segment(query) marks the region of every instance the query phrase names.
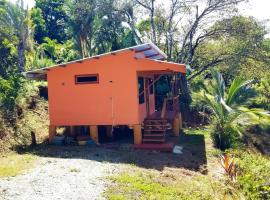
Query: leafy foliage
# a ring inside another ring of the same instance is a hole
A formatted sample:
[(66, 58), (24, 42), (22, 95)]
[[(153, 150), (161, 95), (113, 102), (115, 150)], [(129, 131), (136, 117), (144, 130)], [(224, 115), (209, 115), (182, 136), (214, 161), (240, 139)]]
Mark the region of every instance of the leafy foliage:
[(228, 148), (237, 145), (240, 140), (240, 137), (244, 131), (247, 126), (258, 123), (265, 123), (269, 121), (269, 115), (265, 111), (258, 109), (250, 109), (244, 106), (246, 101), (239, 102), (239, 96), (244, 95), (247, 90), (246, 86), (252, 82), (250, 81), (246, 81), (242, 78), (238, 78), (234, 79), (227, 92), (225, 87), (225, 83), (221, 74), (216, 71), (212, 71), (212, 79), (205, 88), (203, 96), (203, 100), (207, 105), (213, 114), (212, 123), (213, 128), (212, 132), (213, 138), (217, 146), (222, 149)]
[(252, 106), (260, 107), (266, 109), (266, 110), (270, 110), (270, 80), (268, 78), (264, 78), (259, 82), (257, 83), (253, 86), (256, 91), (258, 95), (258, 96), (253, 99), (253, 104)]
[(67, 12), (66, 14), (65, 8), (65, 4), (68, 2), (65, 0), (60, 0), (56, 1), (50, 0), (36, 0), (36, 6), (37, 10), (32, 14), (32, 17), (34, 17), (34, 21), (38, 22), (36, 25), (36, 29), (39, 30), (39, 31), (35, 38), (38, 41), (42, 41), (43, 38), (48, 37), (53, 40), (56, 39), (58, 43), (59, 42), (64, 42), (68, 39), (67, 32), (67, 24), (65, 23), (68, 19)]
[(270, 165), (270, 160), (257, 153), (251, 152), (244, 149), (242, 150), (238, 150), (228, 150), (229, 155), (233, 156), (237, 164), (238, 170), (238, 175), (237, 180), (239, 188), (247, 199), (270, 199), (270, 185), (269, 181), (270, 177), (269, 175)]

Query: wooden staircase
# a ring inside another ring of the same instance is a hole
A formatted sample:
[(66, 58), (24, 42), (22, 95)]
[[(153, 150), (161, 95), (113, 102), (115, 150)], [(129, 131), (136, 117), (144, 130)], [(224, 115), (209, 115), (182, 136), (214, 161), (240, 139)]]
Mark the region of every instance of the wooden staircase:
[(144, 132), (143, 137), (142, 139), (143, 143), (164, 143), (165, 141), (166, 128), (167, 124), (167, 120), (165, 119), (147, 119), (147, 117), (144, 121)]

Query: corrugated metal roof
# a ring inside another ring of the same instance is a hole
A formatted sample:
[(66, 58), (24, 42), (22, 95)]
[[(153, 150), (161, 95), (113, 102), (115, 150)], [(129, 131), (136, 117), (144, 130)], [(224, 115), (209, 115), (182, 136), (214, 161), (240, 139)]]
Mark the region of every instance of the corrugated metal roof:
[(145, 58), (155, 60), (165, 60), (168, 56), (163, 52), (155, 45), (152, 43), (144, 43), (146, 44), (142, 44), (135, 46), (106, 53), (102, 54), (73, 61), (48, 67), (33, 70), (26, 72), (22, 73), (26, 78), (42, 80), (46, 80), (47, 76), (47, 71), (54, 68), (66, 66), (66, 65), (78, 62), (82, 62), (86, 60), (93, 59), (120, 52), (130, 50), (135, 51), (135, 58)]

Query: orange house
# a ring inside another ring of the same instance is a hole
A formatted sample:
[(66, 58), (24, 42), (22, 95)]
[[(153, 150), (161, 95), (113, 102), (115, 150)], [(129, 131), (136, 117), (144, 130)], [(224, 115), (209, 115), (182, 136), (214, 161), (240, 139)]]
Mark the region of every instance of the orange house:
[[(93, 140), (98, 143), (98, 126), (110, 126), (127, 125), (134, 128), (134, 144), (140, 144), (143, 142), (142, 125), (145, 119), (165, 119), (179, 122), (179, 110), (175, 109), (168, 111), (164, 102), (163, 109), (159, 112), (155, 110), (155, 93), (154, 84), (160, 76), (169, 75), (176, 78), (178, 74), (186, 74), (186, 69), (184, 65), (165, 61), (166, 55), (157, 47), (151, 43), (140, 45), (107, 53), (66, 63), (27, 72), (24, 74), (28, 78), (38, 80), (47, 80), (48, 84), (49, 110), (50, 125), (49, 138), (51, 142), (55, 134), (56, 127), (63, 126), (70, 127), (72, 131), (74, 126), (90, 126), (90, 134)], [(176, 94), (169, 99), (175, 100), (179, 97)], [(179, 132), (179, 124), (176, 128), (175, 133)], [(174, 86), (171, 90), (178, 90)]]

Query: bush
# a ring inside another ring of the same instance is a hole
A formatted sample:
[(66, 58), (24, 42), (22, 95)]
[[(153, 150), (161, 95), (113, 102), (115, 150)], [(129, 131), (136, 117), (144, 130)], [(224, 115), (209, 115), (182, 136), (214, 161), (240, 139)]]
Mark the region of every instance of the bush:
[(258, 83), (253, 86), (253, 87), (258, 94), (256, 98), (254, 98), (251, 106), (255, 107), (259, 107), (268, 110), (270, 110), (270, 80), (268, 79), (263, 79)]
[(261, 154), (248, 151), (249, 150), (238, 150), (237, 149), (226, 151), (234, 158), (238, 168), (238, 176), (237, 178), (238, 186), (244, 196), (248, 199), (270, 199), (270, 160), (262, 156)]
[[(17, 74), (16, 74), (7, 79), (0, 78), (0, 145), (0, 151), (6, 150), (8, 148), (12, 148), (16, 146), (23, 146), (31, 144), (31, 132), (40, 133), (37, 139), (45, 140), (44, 139), (43, 135), (47, 134), (48, 117), (47, 112), (47, 102), (38, 96), (38, 86), (41, 84), (27, 81), (24, 78)], [(38, 138), (41, 134), (41, 138)]]

